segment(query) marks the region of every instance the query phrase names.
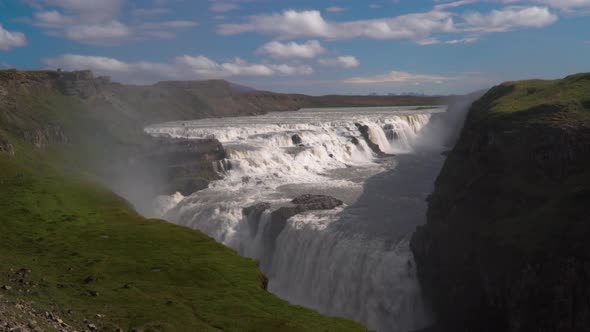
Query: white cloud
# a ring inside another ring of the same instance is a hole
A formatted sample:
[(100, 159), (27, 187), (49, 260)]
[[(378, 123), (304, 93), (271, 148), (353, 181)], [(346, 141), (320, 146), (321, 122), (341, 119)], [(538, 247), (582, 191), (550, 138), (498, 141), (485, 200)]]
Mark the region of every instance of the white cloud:
[(96, 56), (89, 56), (70, 54), (66, 54), (56, 58), (45, 59), (43, 63), (52, 68), (61, 68), (67, 70), (75, 70), (90, 69), (101, 75), (107, 75), (118, 81), (134, 83), (151, 83), (161, 80), (188, 80), (235, 77), (240, 76), (298, 76), (309, 75), (313, 73), (313, 69), (307, 65), (295, 66), (283, 64), (253, 64), (238, 58), (225, 62), (218, 62), (204, 56), (193, 56), (185, 55), (177, 57), (171, 63), (137, 62), (125, 62), (112, 58)]
[(398, 71), (392, 71), (386, 74), (364, 77), (356, 77), (345, 80), (344, 83), (353, 84), (410, 84), (433, 83), (442, 83), (442, 82), (454, 79), (450, 77), (432, 75), (416, 74)]
[(448, 9), (453, 8), (464, 6), (478, 2), (479, 0), (460, 0), (458, 1), (450, 2), (437, 5), (434, 8), (435, 11), (440, 11)]
[[(564, 11), (570, 11), (581, 8), (590, 7), (590, 0), (529, 0), (535, 3), (547, 5), (551, 7), (560, 9)], [(523, 0), (503, 0), (504, 3), (512, 3), (523, 2)]]
[(475, 12), (469, 13), (463, 16), (468, 31), (495, 32), (503, 32), (513, 30), (517, 28), (541, 28), (555, 23), (558, 19), (557, 15), (551, 13), (549, 9), (545, 7), (540, 7), (535, 6), (531, 7), (509, 7), (498, 10), (494, 10), (487, 14), (483, 14)]
[(277, 13), (250, 17), (247, 23), (239, 24), (223, 24), (219, 25), (218, 33), (225, 35), (233, 35), (246, 32), (256, 32), (264, 34), (275, 35), (284, 38), (320, 37), (334, 39), (344, 39), (362, 37), (377, 39), (421, 39), (433, 33), (446, 32), (454, 32), (453, 13), (435, 12), (409, 14), (391, 18), (345, 22), (329, 22), (324, 19), (319, 11), (302, 11), (288, 10), (281, 13)]
[(278, 41), (272, 41), (262, 46), (257, 52), (260, 54), (267, 54), (276, 58), (294, 58), (309, 59), (314, 58), (326, 51), (322, 46), (318, 40), (311, 40), (301, 44), (294, 42), (282, 43)]
[(82, 17), (89, 23), (94, 23), (106, 20), (111, 20), (118, 16), (123, 6), (124, 0), (102, 0), (98, 1), (88, 0), (39, 0), (40, 5), (46, 5), (60, 8), (68, 14)]
[(338, 13), (346, 11), (346, 8), (342, 7), (335, 6), (331, 6), (326, 8), (326, 11), (332, 13)]
[(326, 66), (345, 68), (354, 68), (360, 66), (360, 62), (356, 57), (352, 56), (338, 56), (338, 57), (331, 59), (323, 59), (319, 60), (319, 63)]
[(72, 17), (65, 16), (56, 10), (50, 10), (46, 11), (42, 11), (35, 13), (34, 17), (35, 17), (36, 21), (39, 26), (48, 27), (57, 27), (66, 25), (74, 23)]
[(336, 32), (331, 30), (333, 29), (322, 17), (320, 12), (315, 10), (303, 11), (287, 10), (280, 14), (275, 14), (254, 16), (250, 18), (248, 23), (240, 24), (225, 24), (219, 25), (219, 33), (226, 35), (233, 35), (245, 32), (259, 32), (264, 34), (268, 34), (294, 38), (299, 37), (329, 37)]
[(118, 21), (112, 21), (104, 24), (82, 25), (77, 25), (67, 26), (64, 30), (65, 37), (69, 39), (84, 42), (93, 41), (108, 42), (114, 40), (121, 40), (130, 37), (132, 33), (130, 28)]
[(477, 37), (465, 37), (465, 38), (446, 40), (442, 40), (435, 38), (430, 38), (418, 41), (417, 43), (424, 46), (440, 44), (446, 44), (450, 45), (459, 44), (468, 44), (473, 43), (478, 41), (480, 39)]
[(456, 39), (445, 41), (446, 44), (468, 44), (476, 42), (480, 39), (476, 37), (465, 37), (467, 38), (457, 39)]
[(32, 23), (37, 26), (45, 28), (47, 34), (89, 44), (110, 45), (115, 45), (131, 40), (151, 37), (160, 38), (173, 38), (177, 30), (197, 26), (198, 22), (181, 20), (161, 21), (154, 20), (157, 15), (168, 14), (171, 10), (161, 7), (132, 9), (130, 13), (133, 17), (130, 24), (121, 20), (122, 12), (126, 0), (102, 0), (98, 1), (84, 0), (27, 0), (36, 11), (33, 17)]
[[(525, 7), (509, 7), (485, 13), (475, 12), (460, 15), (445, 10), (474, 3), (478, 0), (460, 0), (435, 6), (432, 11), (423, 13), (414, 13), (388, 18), (338, 22), (326, 20), (319, 11), (313, 10), (302, 11), (288, 10), (282, 12), (248, 17), (244, 23), (218, 24), (218, 33), (224, 35), (233, 35), (250, 32), (275, 36), (282, 39), (313, 38), (340, 39), (365, 38), (383, 40), (412, 40), (423, 45), (438, 43), (436, 36), (442, 34), (460, 34), (478, 32), (485, 33), (510, 31), (519, 28), (540, 28), (553, 24), (559, 18), (546, 7), (533, 6)], [(568, 0), (572, 1), (590, 1), (590, 0)], [(466, 38), (455, 38), (455, 40), (461, 40)]]
[(27, 44), (27, 40), (24, 34), (20, 32), (12, 32), (4, 29), (0, 23), (0, 50), (8, 50), (14, 48), (25, 46)]

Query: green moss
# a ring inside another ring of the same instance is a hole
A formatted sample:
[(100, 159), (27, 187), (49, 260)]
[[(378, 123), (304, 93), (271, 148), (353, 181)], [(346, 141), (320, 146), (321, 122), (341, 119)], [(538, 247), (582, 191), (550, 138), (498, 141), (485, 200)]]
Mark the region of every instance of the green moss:
[(575, 74), (559, 80), (533, 80), (504, 83), (493, 88), (477, 102), (474, 104), (473, 115), (485, 121), (496, 123), (516, 123), (516, 125), (553, 122), (565, 124), (577, 121), (590, 119), (590, 73)]

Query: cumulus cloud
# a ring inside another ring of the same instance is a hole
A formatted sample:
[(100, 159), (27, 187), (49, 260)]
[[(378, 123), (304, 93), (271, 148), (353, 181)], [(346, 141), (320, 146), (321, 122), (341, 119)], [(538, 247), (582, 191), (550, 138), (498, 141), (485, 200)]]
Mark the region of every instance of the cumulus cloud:
[(81, 16), (86, 21), (90, 23), (94, 23), (105, 20), (109, 20), (117, 16), (120, 12), (123, 6), (124, 0), (102, 0), (98, 1), (78, 0), (31, 0), (40, 8), (44, 6), (56, 7), (59, 8), (70, 15)]
[(431, 75), (417, 74), (399, 71), (392, 71), (387, 74), (364, 77), (356, 77), (345, 80), (344, 83), (353, 84), (410, 84), (433, 83), (442, 83), (442, 82), (454, 79), (450, 77)]
[(48, 34), (88, 44), (114, 45), (134, 39), (141, 39), (149, 37), (166, 38), (171, 38), (175, 36), (176, 30), (197, 26), (198, 22), (190, 21), (162, 21), (152, 20), (158, 15), (165, 14), (170, 11), (162, 7), (133, 9), (130, 13), (133, 17), (132, 23), (128, 23), (121, 20), (125, 0), (103, 0), (99, 1), (79, 0), (27, 0), (36, 11), (31, 21), (34, 25), (44, 28)]
[(0, 23), (0, 50), (8, 50), (14, 48), (25, 46), (27, 44), (27, 40), (24, 34), (20, 32), (12, 32), (4, 29)]
[(117, 81), (133, 83), (151, 83), (161, 80), (189, 80), (219, 78), (254, 76), (268, 77), (273, 76), (298, 76), (309, 75), (314, 72), (311, 67), (303, 65), (294, 66), (285, 64), (254, 64), (239, 58), (224, 62), (218, 62), (202, 55), (196, 56), (185, 55), (177, 57), (170, 63), (161, 63), (141, 61), (137, 62), (126, 62), (116, 59), (107, 57), (66, 54), (59, 57), (45, 59), (44, 63), (49, 67), (70, 70), (76, 70), (89, 69), (94, 71), (98, 74), (110, 76)]
[(116, 21), (113, 21), (102, 24), (83, 25), (73, 26), (66, 26), (63, 31), (66, 38), (73, 40), (85, 42), (86, 41), (97, 41), (106, 42), (114, 40), (121, 40), (130, 37), (132, 33), (130, 28), (121, 22)]
[(555, 23), (558, 19), (557, 15), (551, 13), (547, 7), (535, 7), (510, 7), (499, 10), (494, 10), (487, 14), (483, 14), (475, 12), (469, 13), (464, 16), (465, 22), (467, 29), (471, 31), (494, 32), (503, 32), (513, 30), (517, 28), (541, 28)]
[(238, 24), (222, 24), (218, 26), (218, 32), (223, 35), (233, 35), (248, 32), (255, 32), (263, 34), (274, 35), (287, 39), (311, 37), (320, 37), (332, 39), (344, 39), (362, 37), (377, 39), (416, 39), (423, 38), (433, 33), (446, 32), (454, 32), (453, 14), (444, 12), (434, 12), (410, 14), (384, 19), (343, 22), (330, 22), (325, 20), (319, 11), (312, 10), (304, 11), (286, 10), (285, 12), (250, 17), (246, 23)]
[(318, 40), (311, 40), (301, 44), (294, 42), (283, 43), (278, 41), (272, 41), (262, 46), (257, 52), (259, 54), (266, 54), (276, 58), (292, 58), (309, 59), (314, 58), (326, 51)]
[(338, 56), (338, 57), (330, 59), (323, 59), (319, 60), (319, 63), (326, 66), (344, 68), (354, 68), (360, 66), (360, 62), (356, 57), (352, 56)]
[[(326, 20), (319, 11), (313, 10), (300, 11), (288, 10), (282, 12), (248, 17), (244, 23), (218, 24), (218, 33), (224, 35), (235, 35), (248, 32), (270, 35), (283, 39), (312, 38), (337, 39), (366, 38), (382, 40), (412, 40), (423, 45), (427, 45), (436, 40), (436, 35), (447, 34), (453, 34), (503, 32), (519, 28), (538, 28), (550, 25), (557, 21), (558, 17), (546, 7), (533, 6), (523, 7), (509, 7), (485, 13), (473, 12), (461, 15), (446, 10), (476, 2), (476, 0), (460, 0), (437, 5), (432, 11), (421, 13), (414, 13), (387, 18), (339, 22)], [(574, 1), (590, 1), (590, 0), (570, 0)]]

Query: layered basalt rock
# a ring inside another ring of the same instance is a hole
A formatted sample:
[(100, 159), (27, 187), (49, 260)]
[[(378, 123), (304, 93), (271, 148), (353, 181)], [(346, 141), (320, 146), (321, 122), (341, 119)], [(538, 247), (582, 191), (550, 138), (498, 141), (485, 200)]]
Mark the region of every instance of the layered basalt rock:
[(220, 174), (216, 172), (213, 166), (214, 162), (225, 159), (226, 155), (223, 147), (220, 142), (214, 139), (193, 140), (181, 139), (168, 139), (158, 138), (153, 139), (149, 149), (149, 153), (144, 157), (148, 165), (150, 165), (161, 172), (164, 178), (163, 186), (160, 190), (160, 194), (170, 194), (178, 192), (186, 196), (208, 187), (209, 182), (220, 178)]

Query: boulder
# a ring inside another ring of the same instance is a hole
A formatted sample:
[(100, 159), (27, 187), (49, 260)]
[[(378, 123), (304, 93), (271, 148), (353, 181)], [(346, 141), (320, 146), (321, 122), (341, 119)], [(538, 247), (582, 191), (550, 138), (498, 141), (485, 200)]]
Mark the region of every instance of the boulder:
[(294, 145), (298, 146), (303, 144), (302, 138), (298, 135), (296, 134), (291, 137), (291, 138)]
[(292, 203), (297, 205), (299, 213), (311, 210), (328, 210), (333, 209), (343, 204), (343, 202), (335, 198), (329, 196), (321, 195), (316, 195), (306, 194), (298, 197), (292, 200)]
[(0, 153), (5, 153), (11, 156), (14, 156), (14, 148), (12, 144), (5, 138), (0, 135)]
[(95, 282), (97, 279), (97, 277), (93, 275), (89, 275), (91, 276), (86, 277), (83, 282), (85, 283), (83, 284), (89, 284)]

